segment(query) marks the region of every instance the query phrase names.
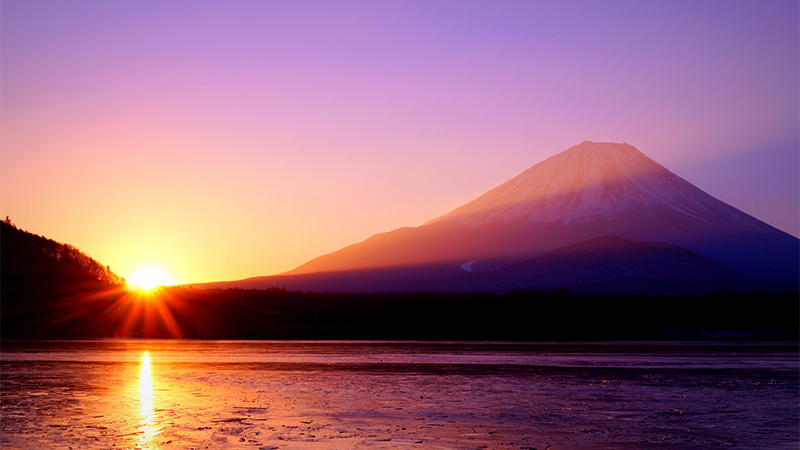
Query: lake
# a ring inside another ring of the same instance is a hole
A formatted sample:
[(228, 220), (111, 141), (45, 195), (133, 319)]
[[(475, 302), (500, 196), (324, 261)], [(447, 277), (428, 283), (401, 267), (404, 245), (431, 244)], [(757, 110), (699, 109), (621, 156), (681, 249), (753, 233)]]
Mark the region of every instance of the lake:
[(712, 447), (756, 449), (797, 449), (800, 442), (800, 360), (797, 343), (752, 342), (714, 343), (658, 342), (586, 343), (394, 342), (97, 340), (91, 341), (2, 341), (1, 444), (3, 449), (371, 449), (686, 449)]

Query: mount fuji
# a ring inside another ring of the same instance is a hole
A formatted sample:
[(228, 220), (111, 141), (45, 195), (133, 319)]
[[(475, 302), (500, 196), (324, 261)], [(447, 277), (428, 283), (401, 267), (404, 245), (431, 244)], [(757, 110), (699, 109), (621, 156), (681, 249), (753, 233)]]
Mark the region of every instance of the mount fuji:
[[(411, 290), (418, 288), (445, 289), (466, 274), (472, 277), (470, 286), (478, 279), (487, 279), (486, 272), (497, 273), (491, 289), (502, 290), (496, 279), (508, 279), (512, 265), (518, 271), (521, 263), (561, 248), (608, 236), (636, 242), (672, 244), (696, 254), (711, 263), (733, 269), (728, 277), (760, 281), (797, 287), (800, 283), (800, 240), (765, 223), (707, 194), (627, 144), (597, 143), (586, 141), (545, 160), (471, 201), (417, 227), (406, 227), (372, 236), (364, 241), (321, 256), (279, 276), (253, 278), (237, 282), (213, 283), (219, 286), (268, 287), (282, 283), (303, 287), (302, 280), (319, 290), (375, 290), (364, 286), (400, 284)], [(681, 264), (678, 260), (662, 257), (664, 265)], [(451, 280), (443, 284), (430, 280)], [(683, 272), (676, 266), (675, 277)], [(352, 282), (341, 284), (346, 278)]]

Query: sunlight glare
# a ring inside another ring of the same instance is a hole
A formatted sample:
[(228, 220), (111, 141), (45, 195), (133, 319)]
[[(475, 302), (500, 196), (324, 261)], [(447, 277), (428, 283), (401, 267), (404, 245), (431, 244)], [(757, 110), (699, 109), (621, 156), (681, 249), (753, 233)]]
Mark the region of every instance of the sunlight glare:
[(149, 352), (145, 350), (142, 360), (139, 391), (140, 397), (140, 413), (145, 417), (151, 415), (153, 408), (152, 404), (153, 400), (153, 388), (151, 376), (150, 359)]
[(145, 444), (163, 431), (163, 427), (159, 426), (153, 406), (153, 384), (151, 374), (150, 356), (148, 351), (145, 351), (142, 360), (139, 388), (140, 400), (140, 414), (142, 418), (139, 423), (139, 428), (141, 432), (140, 438)]
[(158, 286), (164, 286), (173, 285), (174, 283), (168, 275), (161, 269), (154, 267), (147, 267), (141, 269), (129, 278), (129, 284), (137, 286), (143, 289), (152, 289)]

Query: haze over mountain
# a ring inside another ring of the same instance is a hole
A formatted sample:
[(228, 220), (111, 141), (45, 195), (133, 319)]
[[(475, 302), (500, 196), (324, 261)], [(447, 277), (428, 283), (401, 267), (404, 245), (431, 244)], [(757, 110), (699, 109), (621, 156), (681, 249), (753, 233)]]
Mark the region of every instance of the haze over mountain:
[[(615, 236), (635, 241), (666, 243), (682, 247), (756, 279), (795, 286), (799, 284), (800, 240), (712, 197), (627, 144), (595, 143), (587, 141), (543, 161), (475, 199), (417, 227), (406, 227), (372, 236), (364, 241), (314, 259), (281, 276), (369, 270), (413, 269), (427, 277), (450, 276), (459, 271), (476, 272), (503, 268), (553, 250), (602, 236)], [(269, 277), (263, 277), (262, 283), (269, 283)]]

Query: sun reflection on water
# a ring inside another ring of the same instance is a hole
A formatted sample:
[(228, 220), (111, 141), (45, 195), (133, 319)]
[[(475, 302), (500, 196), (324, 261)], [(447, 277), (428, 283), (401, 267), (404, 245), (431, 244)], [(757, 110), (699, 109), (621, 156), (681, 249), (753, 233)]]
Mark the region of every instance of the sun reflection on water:
[(141, 419), (139, 423), (139, 429), (141, 432), (141, 441), (146, 444), (154, 437), (160, 434), (163, 428), (158, 426), (153, 405), (153, 384), (151, 374), (150, 356), (148, 351), (145, 351), (142, 360), (139, 388), (140, 406), (140, 411)]

